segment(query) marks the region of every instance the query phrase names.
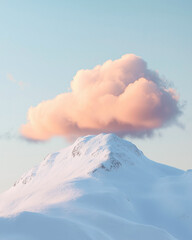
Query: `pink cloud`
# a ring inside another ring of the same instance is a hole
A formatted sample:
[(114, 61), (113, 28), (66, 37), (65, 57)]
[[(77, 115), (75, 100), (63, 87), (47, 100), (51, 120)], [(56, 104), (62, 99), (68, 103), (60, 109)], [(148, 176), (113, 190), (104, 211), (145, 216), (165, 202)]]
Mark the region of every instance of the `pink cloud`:
[(35, 140), (46, 140), (54, 136), (64, 136), (69, 139), (86, 134), (96, 134), (102, 132), (112, 132), (122, 136), (128, 135), (139, 136), (150, 135), (154, 130), (168, 125), (175, 121), (181, 112), (179, 108), (178, 97), (174, 89), (166, 87), (164, 83), (157, 73), (148, 69), (145, 61), (136, 55), (131, 54), (127, 54), (114, 61), (110, 60), (106, 61), (103, 65), (97, 65), (94, 69), (88, 70), (83, 69), (78, 71), (71, 83), (71, 92), (58, 95), (54, 99), (42, 102), (38, 106), (30, 108), (28, 112), (28, 122), (21, 127), (21, 132), (24, 137)]
[(7, 75), (7, 79), (12, 82), (19, 86), (21, 88), (23, 88), (25, 85), (26, 84), (22, 81), (18, 81), (14, 78), (12, 74), (8, 73)]

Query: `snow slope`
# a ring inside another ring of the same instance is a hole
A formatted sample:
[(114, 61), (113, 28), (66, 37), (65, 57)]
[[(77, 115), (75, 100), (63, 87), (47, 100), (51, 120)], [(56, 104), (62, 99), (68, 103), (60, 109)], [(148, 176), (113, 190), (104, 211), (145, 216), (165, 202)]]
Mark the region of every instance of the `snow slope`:
[(154, 162), (145, 157), (143, 153), (133, 144), (120, 138), (113, 134), (101, 134), (96, 136), (89, 136), (78, 138), (74, 144), (67, 148), (47, 156), (41, 164), (22, 176), (20, 180), (16, 182), (12, 188), (0, 195), (0, 240), (45, 240), (64, 240), (142, 240), (192, 240), (192, 171), (184, 171)]

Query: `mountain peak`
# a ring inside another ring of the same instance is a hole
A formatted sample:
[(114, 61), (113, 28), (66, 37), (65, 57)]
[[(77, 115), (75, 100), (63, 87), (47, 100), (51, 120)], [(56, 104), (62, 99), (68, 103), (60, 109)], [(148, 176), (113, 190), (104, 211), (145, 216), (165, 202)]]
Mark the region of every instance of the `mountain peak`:
[[(73, 147), (72, 154), (80, 156), (80, 152), (79, 152), (76, 154), (75, 154), (76, 150), (81, 148), (82, 149), (84, 148), (84, 154), (89, 154), (93, 151), (98, 151), (98, 152), (105, 149), (111, 152), (121, 152), (125, 151), (130, 152), (134, 152), (138, 154), (139, 155), (143, 154), (135, 145), (130, 142), (119, 137), (115, 134), (109, 133), (111, 134), (106, 133), (102, 133), (98, 135), (89, 135), (84, 137), (80, 137), (76, 140), (72, 146)], [(86, 148), (87, 151), (85, 151)]]
[[(72, 145), (60, 151), (48, 155), (39, 165), (23, 175), (21, 179), (14, 186), (4, 193), (0, 195), (0, 216), (6, 217), (16, 215), (15, 221), (8, 221), (0, 219), (5, 225), (7, 229), (16, 229), (15, 234), (21, 239), (28, 239), (29, 233), (23, 234), (23, 229), (31, 229), (28, 227), (22, 228), (20, 232), (16, 226), (20, 226), (21, 222), (30, 224), (39, 223), (46, 225), (48, 221), (58, 226), (60, 220), (62, 223), (57, 235), (63, 237), (67, 232), (67, 239), (121, 239), (119, 240), (130, 239), (153, 239), (176, 240), (175, 236), (181, 240), (191, 239), (191, 218), (192, 214), (191, 201), (191, 188), (192, 174), (161, 164), (152, 161), (145, 157), (143, 153), (132, 143), (120, 138), (114, 134), (102, 134), (94, 136), (87, 136), (78, 138)], [(41, 229), (38, 228), (38, 239), (50, 239), (48, 234), (46, 238), (41, 233)], [(178, 199), (178, 189), (182, 191)], [(52, 228), (46, 228), (43, 233)], [(75, 232), (75, 238), (72, 237)]]
[(108, 171), (119, 168), (121, 166), (126, 163), (133, 165), (133, 160), (137, 161), (134, 159), (138, 157), (142, 158), (143, 154), (135, 145), (121, 138), (114, 134), (102, 133), (98, 135), (91, 135), (83, 137), (79, 137), (72, 146), (71, 152), (73, 157), (77, 157), (84, 160), (87, 156), (89, 159), (87, 166), (91, 162), (95, 162), (95, 165), (91, 172), (95, 173), (97, 170), (102, 169)]
[[(114, 134), (108, 134), (102, 133), (98, 135), (90, 135), (78, 138), (72, 145), (67, 148), (61, 150), (61, 151), (49, 154), (39, 166), (35, 167), (28, 172), (23, 175), (14, 185), (15, 187), (21, 184), (24, 185), (32, 181), (36, 178), (41, 175), (48, 176), (51, 171), (52, 175), (53, 170), (58, 173), (63, 171), (66, 167), (70, 168), (71, 172), (78, 172), (78, 168), (82, 169), (82, 171), (79, 171), (79, 177), (84, 177), (84, 175), (89, 175), (96, 172), (101, 169), (107, 171), (119, 168), (121, 166), (126, 163), (133, 166), (137, 157), (142, 157), (143, 153), (133, 144), (121, 138)], [(67, 173), (64, 171), (63, 176)], [(68, 171), (67, 174), (71, 174)], [(49, 177), (52, 178), (51, 174)], [(84, 174), (81, 176), (82, 172)]]
[[(72, 145), (60, 151), (50, 154), (36, 167), (35, 167), (23, 175), (14, 185), (11, 189), (1, 195), (1, 199), (5, 199), (4, 200), (0, 209), (0, 215), (17, 213), (23, 210), (37, 211), (42, 208), (46, 208), (52, 204), (56, 204), (60, 202), (67, 202), (82, 195), (82, 191), (77, 187), (68, 187), (74, 185), (74, 182), (80, 182), (87, 179), (96, 179), (99, 181), (109, 181), (113, 176), (113, 183), (122, 182), (122, 183), (133, 174), (139, 178), (143, 176), (151, 180), (156, 174), (167, 174), (176, 171), (171, 168), (167, 167), (166, 170), (158, 164), (146, 158), (140, 150), (132, 143), (121, 138), (114, 134), (107, 134), (103, 133), (98, 135), (91, 135), (83, 137), (79, 137)], [(25, 199), (24, 204), (20, 205), (20, 198)], [(14, 205), (12, 201), (11, 195), (14, 195)]]

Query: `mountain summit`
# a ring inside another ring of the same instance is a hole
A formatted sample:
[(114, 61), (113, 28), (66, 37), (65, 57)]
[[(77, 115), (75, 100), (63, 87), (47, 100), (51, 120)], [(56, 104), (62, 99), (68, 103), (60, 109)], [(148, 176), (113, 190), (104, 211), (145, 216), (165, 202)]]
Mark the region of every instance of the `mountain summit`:
[(21, 177), (10, 189), (0, 195), (0, 239), (16, 240), (49, 239), (59, 240), (63, 239), (70, 240), (80, 239), (85, 240), (146, 240), (192, 240), (192, 193), (192, 176), (191, 171), (184, 171), (151, 161), (133, 144), (113, 134), (100, 134), (96, 136), (79, 137), (74, 144), (58, 152), (49, 155), (42, 161), (40, 165), (32, 169)]

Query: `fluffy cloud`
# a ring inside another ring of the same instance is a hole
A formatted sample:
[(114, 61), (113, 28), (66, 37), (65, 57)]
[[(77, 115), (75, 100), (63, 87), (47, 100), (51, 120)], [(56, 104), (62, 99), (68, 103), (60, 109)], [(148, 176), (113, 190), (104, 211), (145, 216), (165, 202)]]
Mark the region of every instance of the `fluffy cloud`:
[(71, 92), (61, 94), (50, 100), (42, 102), (35, 107), (31, 107), (28, 112), (28, 122), (21, 127), (21, 132), (24, 137), (35, 140), (46, 140), (54, 136), (64, 136), (69, 139), (86, 134), (96, 134), (102, 132), (112, 132), (122, 136), (128, 135), (137, 136), (151, 135), (155, 129), (163, 127), (175, 121), (177, 117), (181, 112), (179, 108), (178, 97), (173, 89), (167, 87), (157, 73), (148, 69), (145, 61), (141, 58), (133, 54), (127, 54), (114, 61), (110, 60), (106, 61), (103, 65), (97, 65), (94, 69), (88, 70), (83, 69), (78, 71), (71, 83)]

